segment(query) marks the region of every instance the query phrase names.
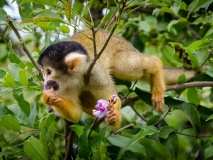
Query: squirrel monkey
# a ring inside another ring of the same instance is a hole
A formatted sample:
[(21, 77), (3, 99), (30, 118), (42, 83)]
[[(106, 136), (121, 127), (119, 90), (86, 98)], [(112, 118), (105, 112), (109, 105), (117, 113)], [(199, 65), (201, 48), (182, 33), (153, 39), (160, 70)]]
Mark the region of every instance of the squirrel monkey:
[[(133, 81), (140, 80), (145, 80), (149, 82), (151, 87), (152, 101), (154, 107), (159, 111), (163, 111), (164, 101), (165, 83), (162, 62), (156, 57), (142, 54), (137, 50), (128, 42), (122, 38), (115, 35), (112, 36), (107, 46), (101, 56), (97, 61), (92, 71), (88, 84), (84, 84), (84, 77), (87, 73), (88, 68), (94, 56), (94, 48), (92, 40), (84, 36), (92, 37), (92, 32), (88, 30), (83, 32), (83, 34), (79, 33), (75, 34), (70, 41), (64, 41), (53, 44), (46, 48), (39, 58), (38, 62), (42, 69), (44, 76), (44, 84), (48, 89), (43, 91), (42, 100), (45, 104), (50, 105), (63, 117), (71, 122), (75, 122), (79, 121), (82, 115), (82, 112), (86, 112), (87, 114), (92, 115), (92, 112), (98, 99), (103, 99), (108, 100), (113, 95), (117, 95), (114, 83), (112, 77), (123, 80)], [(105, 117), (105, 120), (108, 125), (112, 127), (118, 127), (121, 122), (121, 115), (120, 111), (121, 107), (121, 102), (119, 98), (113, 108), (109, 110)], [(101, 49), (109, 35), (109, 33), (104, 31), (98, 31), (96, 34), (96, 47), (98, 52)]]

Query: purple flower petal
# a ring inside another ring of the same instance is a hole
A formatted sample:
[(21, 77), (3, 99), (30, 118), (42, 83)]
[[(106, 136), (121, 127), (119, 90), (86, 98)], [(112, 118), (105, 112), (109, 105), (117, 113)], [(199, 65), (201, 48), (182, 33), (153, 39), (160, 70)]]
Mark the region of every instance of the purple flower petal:
[(49, 89), (48, 88), (47, 85), (44, 85), (44, 89), (45, 91)]
[(97, 110), (93, 110), (93, 115), (99, 118), (103, 118), (106, 114), (107, 112), (107, 110), (106, 110), (102, 112)]
[(101, 99), (99, 100), (98, 101), (95, 107), (97, 108), (97, 110), (93, 110), (93, 115), (97, 117), (101, 118), (105, 116), (107, 112), (107, 106), (109, 105), (109, 101)]

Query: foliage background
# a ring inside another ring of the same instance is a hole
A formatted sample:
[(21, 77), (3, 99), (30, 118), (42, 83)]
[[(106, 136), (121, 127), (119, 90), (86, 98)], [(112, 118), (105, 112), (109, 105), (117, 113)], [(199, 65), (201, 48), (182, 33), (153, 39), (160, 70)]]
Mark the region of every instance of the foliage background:
[[(11, 3), (17, 3), (21, 19), (10, 19), (3, 7), (10, 6), (11, 2), (2, 0), (0, 4), (0, 33), (1, 37), (0, 42), (0, 87), (0, 159), (68, 159), (72, 158), (77, 159), (143, 159), (164, 160), (179, 159), (183, 160), (194, 159), (213, 159), (212, 135), (213, 131), (213, 110), (212, 106), (213, 96), (212, 82), (213, 78), (212, 56), (213, 32), (213, 0), (114, 0), (87, 1), (81, 0), (15, 0)], [(137, 49), (146, 54), (158, 56), (163, 62), (165, 66), (174, 67), (186, 66), (185, 67), (196, 71), (196, 77), (191, 80), (192, 83), (186, 83), (184, 76), (179, 77), (180, 84), (175, 88), (169, 85), (165, 97), (166, 105), (163, 113), (158, 113), (151, 108), (149, 85), (139, 82), (123, 82), (117, 81), (117, 88), (123, 101), (122, 115), (123, 119), (121, 128), (114, 130), (110, 129), (103, 123), (91, 131), (90, 126), (94, 121), (85, 115), (79, 123), (70, 126), (71, 131), (69, 131), (69, 124), (49, 111), (39, 100), (43, 89), (42, 80), (32, 60), (36, 60), (44, 48), (51, 44), (60, 40), (68, 39), (73, 33), (86, 28), (102, 28), (111, 32), (114, 26), (116, 27), (114, 32), (131, 42)], [(22, 35), (16, 39), (17, 32)], [(25, 55), (28, 51), (32, 57)], [(17, 28), (11, 28), (13, 23)]]

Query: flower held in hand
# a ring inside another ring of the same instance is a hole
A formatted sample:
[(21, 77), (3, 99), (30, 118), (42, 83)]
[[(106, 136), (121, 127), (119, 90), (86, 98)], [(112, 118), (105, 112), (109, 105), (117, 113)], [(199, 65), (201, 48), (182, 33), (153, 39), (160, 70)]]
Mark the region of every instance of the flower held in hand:
[(93, 115), (99, 118), (103, 118), (106, 114), (108, 110), (107, 109), (108, 104), (109, 106), (109, 101), (101, 99), (99, 100), (98, 101), (95, 107), (99, 110), (93, 110)]

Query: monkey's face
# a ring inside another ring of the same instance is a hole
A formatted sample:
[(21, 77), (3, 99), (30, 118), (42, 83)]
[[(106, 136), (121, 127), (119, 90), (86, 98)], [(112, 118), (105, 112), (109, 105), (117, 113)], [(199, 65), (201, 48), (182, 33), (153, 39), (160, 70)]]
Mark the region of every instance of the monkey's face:
[(78, 92), (78, 88), (81, 88), (84, 84), (84, 75), (86, 72), (88, 67), (87, 62), (87, 57), (84, 55), (76, 53), (70, 53), (64, 58), (64, 62), (59, 66), (65, 66), (63, 67), (56, 67), (61, 63), (57, 62), (59, 63), (55, 66), (54, 63), (43, 64), (42, 71), (43, 71), (44, 83), (44, 88), (45, 90), (53, 88), (59, 95), (65, 95), (72, 90), (72, 91), (77, 93)]
[(81, 87), (83, 83), (83, 76), (87, 69), (88, 60), (88, 56), (86, 51), (79, 43), (71, 41), (72, 42), (60, 42), (53, 44), (48, 47), (44, 51), (40, 56), (38, 60), (39, 65), (43, 68), (42, 69), (44, 77), (44, 85), (45, 89), (49, 89), (53, 88), (58, 94), (64, 94), (69, 90), (73, 90), (77, 86)]
[(57, 81), (57, 76), (56, 72), (57, 74), (56, 70), (51, 67), (45, 67), (41, 70), (43, 71), (44, 83), (44, 90), (47, 90), (53, 88), (56, 92), (59, 88), (59, 83)]

